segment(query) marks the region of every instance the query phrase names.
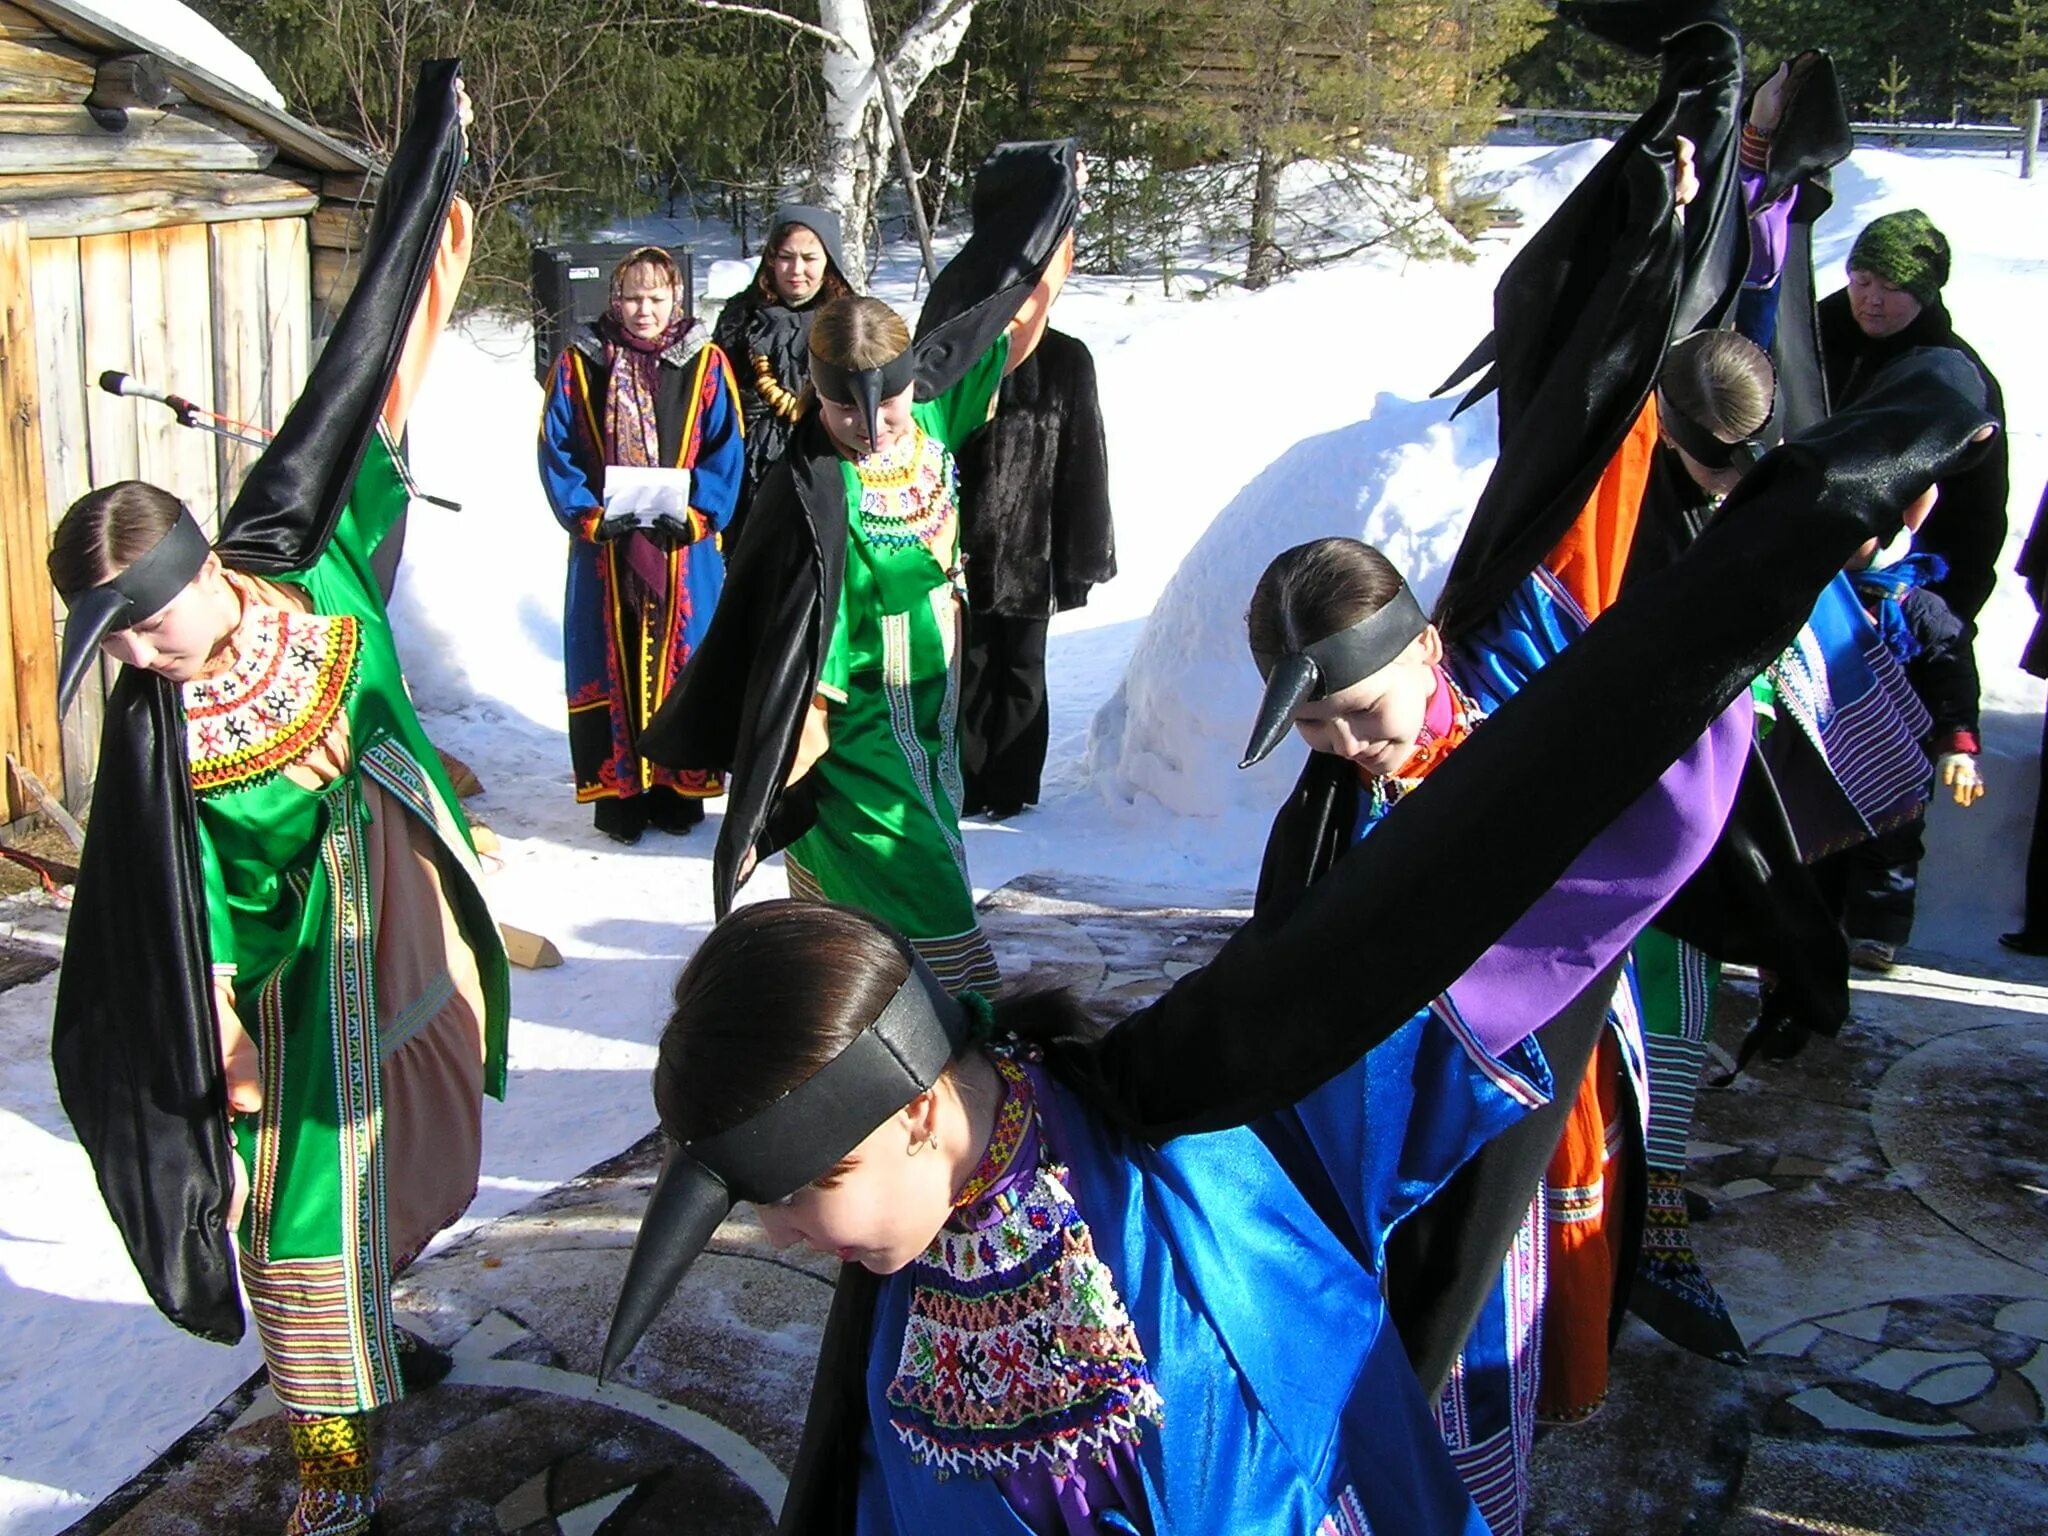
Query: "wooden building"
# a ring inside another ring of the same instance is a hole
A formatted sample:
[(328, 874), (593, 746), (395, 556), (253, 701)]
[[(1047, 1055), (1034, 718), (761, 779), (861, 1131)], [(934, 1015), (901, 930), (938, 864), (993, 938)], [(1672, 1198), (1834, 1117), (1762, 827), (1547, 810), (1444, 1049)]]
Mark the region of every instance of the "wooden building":
[[(197, 64), (66, 0), (0, 0), (0, 568), (0, 632), (8, 645), (0, 676), (0, 748), (76, 812), (88, 804), (105, 678), (91, 680), (64, 721), (56, 717), (56, 660), (63, 616), (47, 580), (45, 559), (52, 522), (91, 486), (138, 477), (172, 489), (209, 525), (237, 487), (256, 451), (178, 425), (164, 406), (106, 394), (96, 384), (103, 371), (118, 370), (241, 422), (274, 428), (302, 385), (316, 340), (349, 283), (352, 248), (367, 219), (369, 163), (361, 154)], [(26, 780), (7, 771), (1, 821), (35, 808)]]

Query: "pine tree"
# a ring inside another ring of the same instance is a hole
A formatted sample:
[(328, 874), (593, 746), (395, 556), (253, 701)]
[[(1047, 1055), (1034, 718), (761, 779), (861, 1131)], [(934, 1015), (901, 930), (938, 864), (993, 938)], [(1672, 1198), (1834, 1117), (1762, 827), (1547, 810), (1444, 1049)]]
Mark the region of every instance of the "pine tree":
[(1901, 70), (1898, 56), (1892, 55), (1886, 74), (1878, 85), (1884, 104), (1881, 110), (1886, 121), (1895, 124), (1901, 121), (1901, 101), (1911, 84), (1911, 79)]
[(1971, 43), (1980, 65), (1977, 80), (1988, 102), (2011, 115), (2024, 116), (2024, 102), (2048, 95), (2048, 0), (2008, 0), (2007, 10), (1987, 12), (1986, 19), (1993, 29), (1993, 41)]

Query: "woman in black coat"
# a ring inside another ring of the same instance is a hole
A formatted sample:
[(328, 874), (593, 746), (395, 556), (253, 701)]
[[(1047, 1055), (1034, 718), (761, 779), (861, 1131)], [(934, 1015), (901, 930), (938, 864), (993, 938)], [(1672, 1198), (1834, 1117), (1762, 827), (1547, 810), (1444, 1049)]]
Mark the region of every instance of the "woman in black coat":
[[(1947, 347), (1964, 354), (1984, 381), (1990, 409), (2003, 426), (2006, 413), (1999, 384), (1973, 347), (1956, 335), (1940, 294), (1950, 274), (1950, 250), (1946, 238), (1920, 210), (1908, 209), (1876, 219), (1858, 235), (1848, 259), (1849, 284), (1818, 305), (1821, 344), (1831, 409), (1853, 405), (1885, 365), (1915, 347)], [(1935, 510), (1912, 541), (1915, 551), (1939, 554), (1949, 565), (1946, 576), (1930, 585), (1975, 636), (1976, 618), (1992, 590), (2007, 527), (2008, 456), (2002, 431), (1988, 451), (1968, 468), (1941, 481)]]

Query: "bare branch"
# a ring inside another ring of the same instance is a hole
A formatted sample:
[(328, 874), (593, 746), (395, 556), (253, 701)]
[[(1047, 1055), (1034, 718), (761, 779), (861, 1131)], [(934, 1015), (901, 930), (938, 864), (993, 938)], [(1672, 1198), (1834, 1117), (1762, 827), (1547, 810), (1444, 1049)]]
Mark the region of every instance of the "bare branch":
[[(814, 37), (835, 50), (851, 55), (856, 51), (842, 35), (825, 28), (770, 8), (736, 3), (731, 0), (678, 0), (682, 4), (693, 9), (742, 15), (775, 22), (802, 34)], [(638, 19), (628, 24), (644, 28), (675, 26), (683, 23), (683, 17)]]

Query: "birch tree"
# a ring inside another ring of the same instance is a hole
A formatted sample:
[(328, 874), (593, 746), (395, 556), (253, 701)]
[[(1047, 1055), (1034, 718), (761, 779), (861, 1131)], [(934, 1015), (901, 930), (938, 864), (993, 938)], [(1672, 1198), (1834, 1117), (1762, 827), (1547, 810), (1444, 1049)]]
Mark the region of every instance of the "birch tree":
[(816, 172), (817, 198), (843, 218), (848, 278), (856, 288), (865, 287), (868, 249), (875, 231), (878, 197), (892, 170), (895, 147), (882, 96), (880, 77), (885, 71), (900, 111), (905, 110), (932, 74), (954, 60), (972, 18), (975, 0), (929, 0), (877, 63), (877, 41), (868, 0), (819, 0), (819, 25), (827, 36), (822, 67), (825, 90), (822, 143)]

